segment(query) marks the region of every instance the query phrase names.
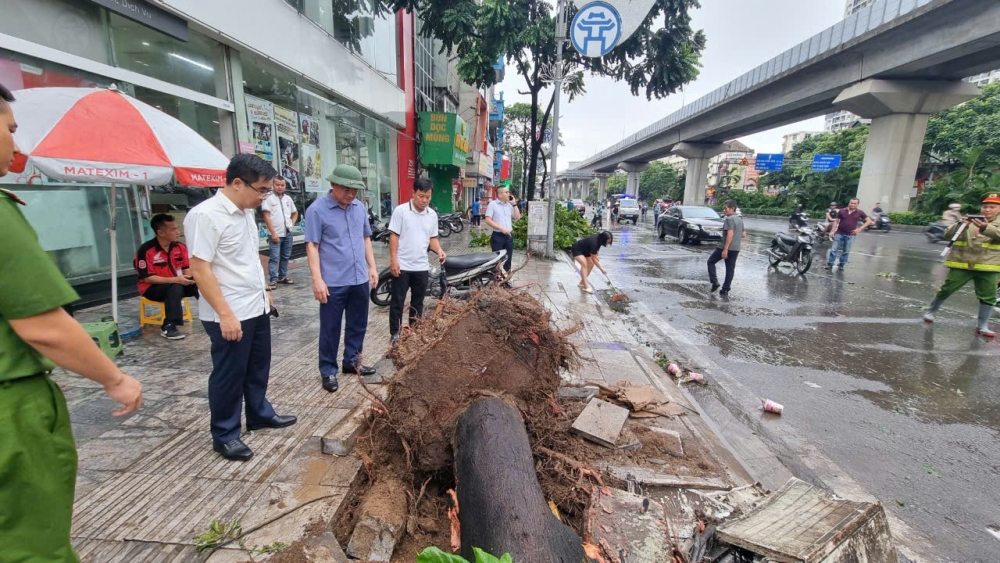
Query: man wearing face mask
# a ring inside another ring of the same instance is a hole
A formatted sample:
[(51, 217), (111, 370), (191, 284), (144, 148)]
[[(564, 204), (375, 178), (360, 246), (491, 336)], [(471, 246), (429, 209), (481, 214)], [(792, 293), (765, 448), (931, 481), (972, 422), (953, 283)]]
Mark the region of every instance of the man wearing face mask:
[[(11, 192), (0, 189), (0, 265), (0, 386), (0, 559), (7, 561), (78, 561), (69, 540), (77, 466), (77, 455), (66, 402), (58, 386), (48, 376), (57, 365), (102, 385), (106, 394), (124, 407), (110, 414), (118, 417), (140, 408), (143, 399), (140, 383), (124, 373), (93, 342), (87, 331), (62, 308), (79, 298), (39, 243), (36, 234), (18, 208), (26, 203)], [(11, 104), (15, 97), (0, 83), (0, 178), (7, 174), (19, 150), (12, 136), (18, 127)]]

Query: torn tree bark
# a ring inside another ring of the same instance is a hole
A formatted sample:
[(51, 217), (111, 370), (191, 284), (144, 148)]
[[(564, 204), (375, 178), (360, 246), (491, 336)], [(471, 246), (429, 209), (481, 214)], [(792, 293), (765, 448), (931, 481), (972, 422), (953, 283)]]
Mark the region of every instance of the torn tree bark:
[(463, 557), (474, 561), (473, 546), (497, 556), (510, 553), (514, 561), (531, 561), (535, 563), (579, 563), (586, 560), (581, 538), (553, 515), (544, 497), (535, 472), (533, 458), (527, 434), (519, 414), (500, 399), (489, 398), (474, 401), (459, 418), (455, 438), (455, 471), (457, 479)]

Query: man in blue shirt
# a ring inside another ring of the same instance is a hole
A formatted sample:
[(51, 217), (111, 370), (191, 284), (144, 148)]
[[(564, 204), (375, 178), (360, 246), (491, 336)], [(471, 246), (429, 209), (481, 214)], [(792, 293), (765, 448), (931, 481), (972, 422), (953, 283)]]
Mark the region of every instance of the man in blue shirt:
[(476, 226), (480, 226), (480, 219), (481, 203), (478, 197), (472, 202), (471, 209), (471, 221), (472, 225)]
[(360, 361), (368, 320), (368, 303), (370, 289), (379, 281), (371, 240), (371, 230), (364, 204), (356, 199), (359, 190), (365, 189), (361, 172), (353, 166), (343, 164), (338, 166), (328, 178), (332, 191), (313, 202), (306, 211), (306, 228), (307, 258), (313, 281), (314, 296), (320, 303), (319, 367), (324, 389), (334, 393), (338, 388), (338, 354), (342, 321), (346, 318), (344, 334), (344, 355), (339, 371), (345, 374), (374, 375), (375, 368), (361, 365)]

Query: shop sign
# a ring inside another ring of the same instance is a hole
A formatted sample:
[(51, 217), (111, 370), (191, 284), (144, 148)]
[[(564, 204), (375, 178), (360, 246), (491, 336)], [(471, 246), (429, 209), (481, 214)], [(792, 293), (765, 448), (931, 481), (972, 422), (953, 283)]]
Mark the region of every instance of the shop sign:
[(418, 129), (421, 134), (419, 154), (421, 160), (424, 165), (447, 165), (464, 168), (469, 147), (469, 133), (467, 124), (457, 114), (442, 112), (419, 112), (418, 117)]
[(145, 0), (92, 0), (93, 2), (136, 22), (174, 37), (182, 41), (189, 41), (188, 25), (186, 21), (151, 4)]
[(485, 153), (479, 153), (477, 168), (478, 175), (485, 178), (491, 178), (493, 175), (493, 166), (492, 162)]

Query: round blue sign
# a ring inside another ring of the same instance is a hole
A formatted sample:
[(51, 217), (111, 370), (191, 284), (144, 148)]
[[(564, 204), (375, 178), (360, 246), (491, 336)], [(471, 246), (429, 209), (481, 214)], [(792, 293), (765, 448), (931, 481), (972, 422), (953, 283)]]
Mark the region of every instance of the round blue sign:
[(573, 19), (570, 31), (570, 37), (575, 48), (583, 55), (589, 57), (600, 57), (607, 54), (616, 47), (621, 36), (622, 22), (617, 10), (606, 2), (596, 1), (583, 6), (576, 14)]

